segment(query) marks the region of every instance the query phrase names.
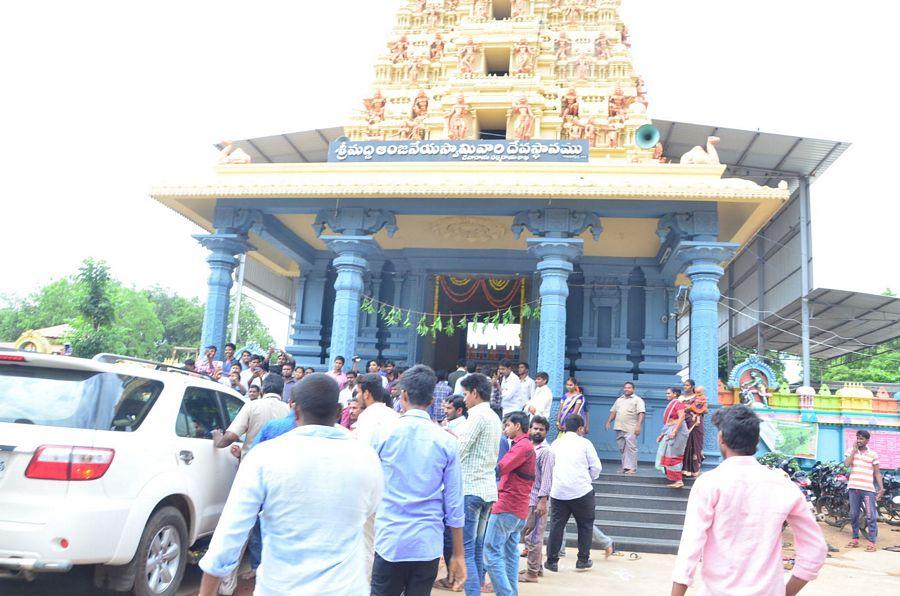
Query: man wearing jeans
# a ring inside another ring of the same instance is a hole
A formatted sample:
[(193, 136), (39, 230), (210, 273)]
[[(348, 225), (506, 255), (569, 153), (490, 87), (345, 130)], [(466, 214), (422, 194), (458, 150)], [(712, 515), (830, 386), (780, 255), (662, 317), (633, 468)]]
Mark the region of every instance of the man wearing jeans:
[(464, 513), (458, 450), (455, 438), (433, 423), (428, 413), (433, 399), (436, 376), (430, 367), (417, 365), (403, 373), (397, 384), (404, 413), (399, 419), (395, 430), (377, 449), (386, 480), (383, 498), (376, 517), (375, 553), (371, 596), (426, 596), (430, 594), (438, 571), (445, 525), (450, 528), (452, 539), (452, 555), (446, 558), (450, 583), (461, 582), (465, 576), (463, 540)]
[(596, 503), (592, 483), (601, 473), (601, 463), (593, 444), (583, 437), (585, 430), (585, 421), (580, 415), (572, 415), (566, 420), (565, 427), (566, 432), (554, 442), (551, 448), (554, 458), (551, 492), (550, 531), (547, 547), (548, 554), (544, 568), (553, 572), (558, 572), (558, 560), (566, 524), (571, 515), (575, 518), (578, 537), (578, 558), (576, 564), (576, 571), (586, 571), (594, 565), (590, 559)]
[(522, 571), (519, 581), (526, 583), (537, 583), (539, 576), (543, 575), (542, 566), (542, 548), (547, 519), (549, 494), (552, 482), (553, 458), (549, 443), (545, 440), (550, 427), (549, 420), (537, 414), (530, 420), (529, 437), (535, 450), (535, 479), (529, 500), (529, 512), (523, 532), (523, 540), (527, 557), (527, 569)]
[(504, 425), (504, 434), (513, 444), (498, 464), (500, 475), (497, 501), (493, 508), (486, 532), (484, 546), (485, 565), (491, 577), (495, 593), (499, 596), (514, 596), (518, 594), (518, 541), (529, 510), (529, 499), (535, 478), (536, 454), (527, 433), (528, 417), (524, 412), (512, 412), (506, 418)]
[(859, 514), (863, 500), (866, 506), (867, 537), (868, 543), (866, 550), (871, 553), (876, 550), (875, 544), (877, 536), (877, 500), (883, 492), (883, 486), (879, 466), (879, 460), (876, 452), (867, 447), (871, 434), (865, 430), (859, 430), (856, 434), (856, 441), (845, 457), (844, 465), (851, 469), (848, 484), (851, 516), (852, 538), (847, 547), (858, 548), (859, 536)]
[(488, 378), (479, 373), (473, 373), (461, 379), (464, 400), (468, 410), (468, 419), (459, 428), (459, 455), (462, 471), (465, 514), (465, 523), (463, 535), (466, 566), (467, 570), (465, 592), (467, 596), (479, 596), (484, 578), (484, 566), (483, 551), (485, 531), (492, 504), (497, 500), (498, 493), (494, 469), (497, 463), (501, 433), (501, 422), (490, 407), (491, 383)]

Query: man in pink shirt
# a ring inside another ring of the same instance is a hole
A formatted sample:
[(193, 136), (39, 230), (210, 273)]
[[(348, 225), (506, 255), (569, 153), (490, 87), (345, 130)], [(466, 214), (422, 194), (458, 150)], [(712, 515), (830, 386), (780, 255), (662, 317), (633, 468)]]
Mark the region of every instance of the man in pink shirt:
[[(821, 531), (799, 489), (779, 471), (763, 467), (754, 457), (759, 439), (760, 420), (751, 409), (744, 406), (734, 406), (715, 413), (713, 422), (718, 429), (718, 443), (725, 460), (714, 470), (697, 479), (690, 493), (685, 523), (673, 576), (672, 596), (683, 596), (692, 583), (698, 564), (703, 560), (701, 594), (712, 596), (794, 596), (810, 581), (815, 579), (826, 558), (827, 546)], [(794, 536), (796, 552), (793, 574), (785, 586), (781, 544), (782, 525), (785, 520), (790, 525)]]
[(347, 377), (343, 370), (345, 363), (345, 358), (339, 355), (335, 357), (333, 364), (333, 369), (326, 374), (336, 381), (339, 387), (339, 390), (343, 390), (347, 383)]

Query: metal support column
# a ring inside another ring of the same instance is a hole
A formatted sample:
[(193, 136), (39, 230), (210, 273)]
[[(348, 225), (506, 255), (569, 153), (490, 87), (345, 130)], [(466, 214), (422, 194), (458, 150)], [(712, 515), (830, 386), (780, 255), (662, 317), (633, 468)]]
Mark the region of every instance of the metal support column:
[(799, 194), (800, 224), (801, 279), (801, 329), (803, 382), (803, 386), (809, 386), (811, 381), (810, 358), (810, 316), (808, 299), (811, 283), (811, 277), (809, 264), (811, 251), (810, 234), (809, 181), (808, 177), (801, 177), (800, 182)]

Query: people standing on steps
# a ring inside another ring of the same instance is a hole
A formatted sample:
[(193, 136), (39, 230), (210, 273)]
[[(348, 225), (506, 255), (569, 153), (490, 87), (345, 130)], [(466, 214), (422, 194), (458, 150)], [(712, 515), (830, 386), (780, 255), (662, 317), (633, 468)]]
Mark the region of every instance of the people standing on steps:
[(695, 477), (700, 475), (702, 463), (704, 458), (703, 451), (705, 437), (704, 418), (708, 411), (708, 405), (705, 387), (697, 387), (692, 379), (687, 379), (684, 383), (685, 391), (681, 401), (685, 404), (685, 422), (688, 432), (688, 438), (684, 454), (683, 477)]
[(685, 449), (689, 435), (685, 423), (685, 404), (679, 400), (680, 388), (673, 387), (666, 389), (666, 396), (669, 401), (663, 415), (663, 428), (657, 439), (659, 446), (657, 454), (656, 467), (665, 474), (672, 484), (667, 485), (671, 488), (680, 488), (684, 487), (682, 472)]
[(560, 434), (566, 432), (566, 423), (569, 417), (576, 415), (581, 417), (585, 425), (589, 430), (589, 422), (586, 410), (586, 399), (578, 385), (577, 380), (573, 377), (569, 377), (565, 383), (565, 395), (562, 397), (556, 421), (557, 430)]
[(635, 384), (631, 381), (626, 381), (623, 385), (623, 393), (612, 406), (605, 428), (609, 430), (613, 421), (616, 435), (616, 442), (622, 458), (622, 473), (632, 475), (637, 473), (637, 441), (642, 429), (646, 411), (643, 399), (635, 394)]

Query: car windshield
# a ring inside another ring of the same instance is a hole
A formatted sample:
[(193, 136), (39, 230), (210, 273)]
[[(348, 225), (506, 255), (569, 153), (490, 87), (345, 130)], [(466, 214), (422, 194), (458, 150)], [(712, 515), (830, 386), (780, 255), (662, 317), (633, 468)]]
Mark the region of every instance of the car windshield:
[(131, 431), (137, 429), (152, 407), (163, 387), (161, 382), (130, 376), (101, 372), (35, 367), (1, 366), (0, 371), (0, 422), (101, 430)]

